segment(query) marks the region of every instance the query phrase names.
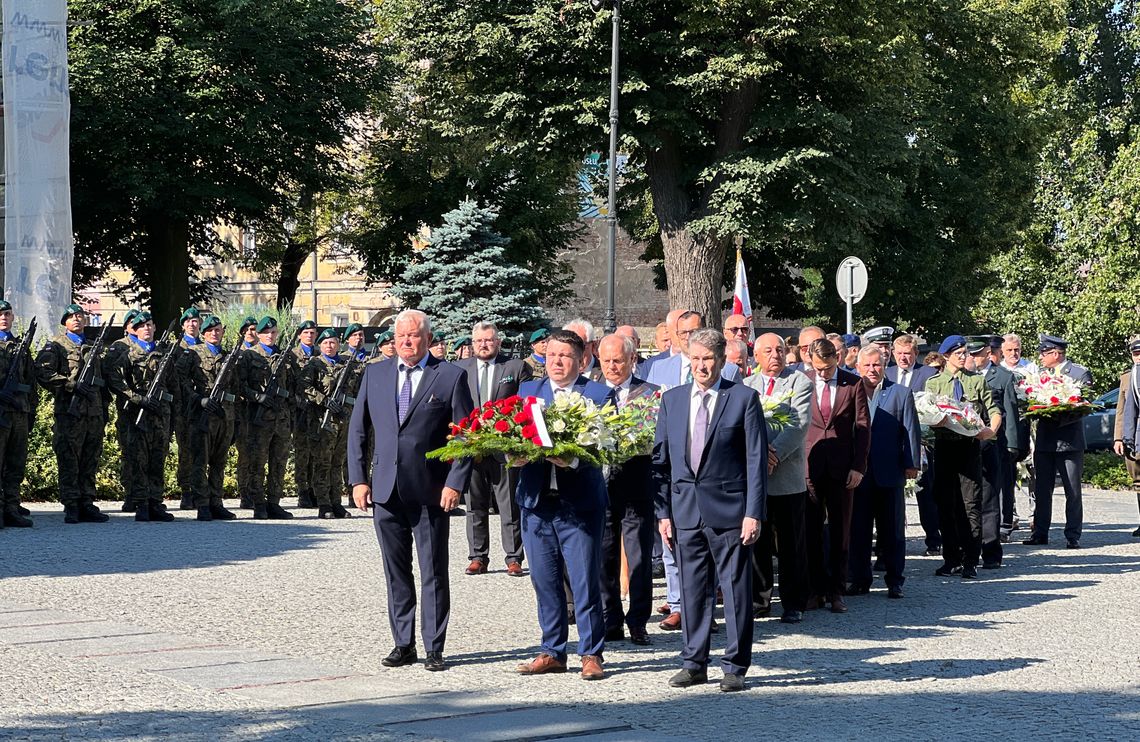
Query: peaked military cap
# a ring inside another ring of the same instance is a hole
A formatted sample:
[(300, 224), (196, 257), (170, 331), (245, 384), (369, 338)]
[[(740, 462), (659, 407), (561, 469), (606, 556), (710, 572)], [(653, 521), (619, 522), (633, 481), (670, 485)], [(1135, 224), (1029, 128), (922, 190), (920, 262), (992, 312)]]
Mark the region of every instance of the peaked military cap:
[(1067, 340), (1054, 336), (1041, 334), (1039, 338), (1038, 352), (1043, 352), (1055, 349), (1065, 351), (1069, 344)]
[(68, 305), (64, 310), (60, 320), (60, 324), (64, 324), (69, 317), (78, 314), (84, 314), (83, 308), (78, 305), (73, 303)]
[(1131, 340), (1128, 346), (1130, 352), (1133, 353), (1140, 352), (1140, 337), (1136, 337)]
[(268, 315), (262, 318), (256, 325), (256, 332), (261, 333), (271, 329), (276, 328), (278, 325), (276, 319)]
[(983, 351), (989, 351), (989, 343), (987, 338), (981, 337), (972, 337), (967, 340), (966, 348), (968, 353), (972, 355), (981, 353)]
[(895, 332), (894, 328), (889, 326), (880, 326), (869, 329), (863, 333), (863, 340), (869, 343), (890, 343)]

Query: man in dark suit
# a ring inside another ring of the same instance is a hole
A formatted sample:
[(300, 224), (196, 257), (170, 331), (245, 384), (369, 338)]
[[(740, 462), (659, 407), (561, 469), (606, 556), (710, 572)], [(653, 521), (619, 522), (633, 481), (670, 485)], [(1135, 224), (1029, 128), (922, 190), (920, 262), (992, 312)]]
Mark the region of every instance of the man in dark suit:
[[(1132, 489), (1136, 492), (1138, 509), (1140, 509), (1140, 461), (1136, 460), (1140, 449), (1140, 389), (1140, 336), (1133, 336), (1127, 343), (1133, 366), (1121, 375), (1115, 421), (1113, 452), (1124, 459), (1126, 469), (1132, 481)], [(1132, 532), (1132, 537), (1140, 537), (1140, 526)]]
[(860, 349), (857, 362), (867, 399), (871, 424), (871, 438), (866, 475), (854, 492), (848, 595), (869, 593), (872, 581), (872, 524), (878, 533), (889, 598), (902, 598), (903, 573), (905, 565), (905, 502), (903, 488), (905, 480), (917, 477), (921, 442), (921, 431), (912, 393), (905, 387), (884, 378), (886, 354), (875, 344)]
[[(467, 536), (469, 547), (469, 563), (466, 575), (486, 574), (489, 557), (489, 511), (493, 502), (496, 506), (500, 517), (501, 535), (508, 576), (522, 576), (523, 553), (518, 508), (513, 496), (513, 488), (517, 481), (516, 471), (507, 468), (501, 459), (489, 457), (473, 464), (467, 499)], [(476, 406), (516, 395), (520, 384), (532, 378), (531, 369), (522, 359), (513, 359), (500, 355), (501, 339), (496, 326), (489, 322), (477, 322), (472, 329), (473, 356), (456, 362), (458, 366), (466, 371), (468, 387)]]
[[(607, 484), (609, 499), (602, 545), (602, 590), (607, 642), (624, 639), (623, 621), (628, 628), (630, 639), (634, 644), (649, 645), (650, 641), (646, 628), (652, 606), (652, 552), (656, 521), (653, 500), (655, 492), (650, 455), (633, 457), (611, 471)], [(599, 343), (598, 358), (607, 384), (613, 391), (619, 409), (634, 400), (655, 395), (658, 389), (633, 374), (637, 345), (627, 336), (615, 334), (604, 337)], [(629, 579), (629, 610), (623, 613), (620, 583), (622, 545), (627, 559)]]
[[(853, 493), (862, 481), (866, 469), (870, 440), (870, 426), (866, 392), (858, 376), (838, 368), (839, 359), (834, 343), (821, 337), (810, 344), (807, 376), (813, 385), (811, 421), (806, 438), (808, 503), (806, 529), (809, 564), (816, 606), (809, 597), (807, 608), (818, 607), (826, 595), (832, 612), (841, 613), (848, 611), (843, 596), (847, 577)], [(826, 562), (824, 555), (824, 527), (826, 512), (829, 553)]]
[[(436, 671), (445, 669), (443, 653), (450, 608), (448, 573), (449, 512), (457, 506), (461, 492), (466, 488), (471, 469), (471, 459), (459, 459), (451, 463), (427, 460), (423, 454), (446, 444), (451, 424), (462, 420), (473, 408), (464, 370), (430, 356), (427, 348), (432, 336), (429, 317), (417, 310), (404, 310), (394, 321), (396, 357), (366, 367), (351, 417), (348, 440), (348, 467), (355, 505), (363, 511), (371, 507), (385, 571), (389, 619), (396, 646), (382, 663), (391, 668), (416, 662), (415, 635), (416, 593), (412, 570), (412, 548), (415, 543), (422, 581), (422, 636), (426, 650), (425, 669)], [(374, 435), (374, 446), (368, 446), (369, 436)]]
[[(566, 596), (563, 583), (565, 573), (573, 592), (583, 679), (602, 679), (605, 633), (601, 586), (601, 554), (607, 494), (602, 469), (577, 460), (548, 459), (527, 464), (521, 468), (516, 495), (520, 509), (524, 545), (537, 598), (539, 623), (542, 631), (541, 652), (533, 661), (519, 665), (516, 672), (527, 675), (566, 672), (568, 621)], [(580, 374), (586, 343), (573, 331), (559, 330), (549, 336), (546, 358), (547, 378), (523, 383), (518, 393), (526, 397), (535, 396), (550, 405), (558, 394), (576, 392), (601, 405), (614, 400), (609, 387), (590, 381)]]
[[(1052, 513), (1052, 496), (1056, 478), (1060, 476), (1066, 500), (1066, 522), (1064, 533), (1068, 548), (1079, 549), (1083, 523), (1082, 478), (1084, 452), (1086, 447), (1083, 422), (1078, 414), (1042, 418), (1038, 422), (1033, 458), (1035, 478), (1034, 498), (1033, 533), (1024, 545), (1047, 545)], [(1086, 389), (1091, 387), (1093, 381), (1089, 370), (1067, 359), (1067, 341), (1056, 336), (1040, 335), (1039, 342), (1040, 366), (1042, 373), (1070, 378)]]
[(715, 575), (723, 593), (727, 639), (720, 690), (727, 692), (743, 690), (745, 674), (751, 663), (753, 628), (750, 548), (759, 536), (761, 524), (765, 519), (768, 452), (766, 426), (758, 395), (749, 387), (723, 379), (720, 372), (725, 362), (725, 338), (719, 331), (703, 328), (691, 334), (688, 347), (694, 382), (673, 388), (662, 395), (652, 462), (660, 484), (656, 504), (660, 536), (672, 545), (680, 573), (683, 642), (681, 670), (669, 679), (672, 687), (685, 687), (706, 682), (714, 607)]

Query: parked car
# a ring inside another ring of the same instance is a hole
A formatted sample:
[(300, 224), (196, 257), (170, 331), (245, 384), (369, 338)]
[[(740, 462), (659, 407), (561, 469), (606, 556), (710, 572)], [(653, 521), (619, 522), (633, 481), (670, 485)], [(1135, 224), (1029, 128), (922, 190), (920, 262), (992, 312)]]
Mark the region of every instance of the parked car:
[(1103, 394), (1094, 400), (1102, 409), (1084, 417), (1083, 421), (1087, 450), (1092, 451), (1111, 450), (1113, 445), (1117, 403), (1120, 391), (1118, 386)]

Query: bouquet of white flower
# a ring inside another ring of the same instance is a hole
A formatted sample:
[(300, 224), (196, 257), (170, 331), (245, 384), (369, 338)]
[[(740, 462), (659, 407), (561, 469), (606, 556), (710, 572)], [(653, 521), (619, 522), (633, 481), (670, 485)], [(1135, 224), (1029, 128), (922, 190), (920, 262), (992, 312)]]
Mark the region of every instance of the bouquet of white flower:
[(986, 425), (971, 403), (957, 401), (945, 395), (934, 395), (928, 392), (915, 392), (915, 404), (921, 425), (933, 428), (941, 428), (966, 437), (975, 437)]

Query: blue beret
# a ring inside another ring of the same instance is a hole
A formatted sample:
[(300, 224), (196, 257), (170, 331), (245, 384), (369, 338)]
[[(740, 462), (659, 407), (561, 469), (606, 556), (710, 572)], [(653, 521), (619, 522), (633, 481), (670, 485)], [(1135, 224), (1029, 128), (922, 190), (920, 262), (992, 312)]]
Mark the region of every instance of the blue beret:
[(852, 334), (845, 334), (841, 336), (844, 343), (847, 348), (856, 347), (860, 346), (860, 339), (858, 335)]
[(943, 355), (947, 354), (954, 350), (961, 348), (967, 345), (967, 342), (964, 336), (960, 335), (952, 335), (945, 338), (945, 339), (940, 346), (938, 352)]

